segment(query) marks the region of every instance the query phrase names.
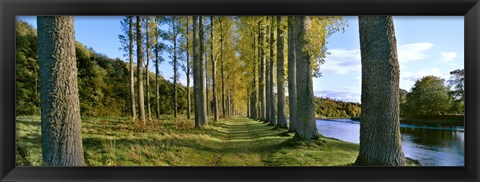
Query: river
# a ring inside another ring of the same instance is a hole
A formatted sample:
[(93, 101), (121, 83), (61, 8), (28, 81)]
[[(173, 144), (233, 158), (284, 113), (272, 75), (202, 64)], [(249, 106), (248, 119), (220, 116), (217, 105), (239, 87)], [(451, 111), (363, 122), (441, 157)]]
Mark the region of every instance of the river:
[[(419, 161), (422, 166), (464, 166), (464, 133), (463, 129), (452, 129), (429, 127), (423, 127), (411, 125), (401, 124), (401, 132), (402, 146), (405, 156)], [(330, 120), (317, 119), (316, 123), (319, 131), (324, 136), (358, 144), (359, 143), (360, 127), (359, 122), (348, 119), (334, 119)]]

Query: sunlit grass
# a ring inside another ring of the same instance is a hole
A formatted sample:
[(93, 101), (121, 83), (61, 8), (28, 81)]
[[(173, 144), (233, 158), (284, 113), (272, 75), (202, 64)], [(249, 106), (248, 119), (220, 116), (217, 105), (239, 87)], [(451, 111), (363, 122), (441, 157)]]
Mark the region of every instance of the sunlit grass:
[[(217, 122), (209, 121), (209, 125), (201, 129), (195, 129), (193, 119), (186, 119), (183, 115), (176, 119), (171, 116), (163, 116), (157, 120), (147, 121), (146, 125), (123, 118), (82, 118), (82, 132), (85, 160), (88, 166), (338, 166), (345, 166), (354, 162), (358, 154), (358, 145), (326, 138), (313, 141), (304, 141), (294, 138), (293, 133), (289, 133), (283, 129), (276, 129), (264, 123), (244, 118), (234, 118)], [(39, 166), (43, 164), (41, 154), (40, 116), (19, 116), (17, 120), (17, 166)]]

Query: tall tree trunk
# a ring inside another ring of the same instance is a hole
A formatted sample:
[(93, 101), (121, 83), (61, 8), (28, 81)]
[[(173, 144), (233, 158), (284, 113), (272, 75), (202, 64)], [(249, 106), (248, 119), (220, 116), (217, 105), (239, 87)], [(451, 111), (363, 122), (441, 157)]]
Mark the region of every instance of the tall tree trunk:
[(213, 47), (213, 29), (214, 25), (213, 20), (213, 16), (210, 16), (211, 24), (211, 28), (210, 32), (211, 36), (210, 35), (211, 41), (211, 46), (210, 44), (211, 53), (210, 53), (212, 64), (212, 84), (213, 100), (214, 118), (214, 121), (218, 121), (219, 117), (218, 116), (218, 98), (216, 88), (216, 61), (214, 60)]
[(260, 107), (260, 120), (262, 121), (266, 121), (266, 98), (265, 94), (266, 90), (265, 77), (265, 63), (264, 44), (264, 33), (262, 27), (262, 21), (260, 20), (258, 24), (259, 24), (259, 47), (260, 53), (259, 60), (260, 58), (259, 78), (259, 87)]
[(362, 76), (362, 110), (360, 128), (360, 148), (359, 155), (356, 161), (356, 165), (373, 166), (404, 166), (406, 162), (402, 149), (401, 144), (399, 121), (399, 66), (393, 20), (391, 16), (360, 16), (359, 21), (361, 52)]
[[(265, 92), (266, 100), (266, 121), (272, 124), (270, 106), (271, 102), (270, 91), (270, 59), (271, 61), (269, 52), (270, 48), (270, 42), (269, 35), (271, 28), (268, 24), (265, 35), (265, 41), (267, 45), (267, 49), (265, 54), (268, 54), (268, 56), (265, 56), (265, 86), (266, 94)], [(269, 18), (268, 17), (266, 18), (267, 24), (269, 19)]]
[(131, 16), (129, 16), (129, 57), (130, 77), (130, 101), (131, 115), (133, 122), (136, 118), (135, 101), (135, 100), (134, 77), (134, 67), (133, 58), (134, 60), (133, 53), (133, 17)]
[(150, 36), (150, 30), (149, 25), (150, 21), (150, 17), (146, 16), (145, 18), (146, 22), (145, 21), (146, 37), (146, 61), (145, 68), (146, 86), (146, 94), (147, 112), (147, 116), (148, 120), (151, 120), (151, 113), (149, 88), (150, 84), (149, 68), (150, 58), (151, 45)]
[(305, 47), (307, 47), (309, 43), (307, 37), (307, 33), (311, 27), (311, 22), (309, 16), (299, 16), (295, 18), (295, 25), (296, 35), (297, 41), (295, 42), (296, 50), (296, 70), (303, 70), (296, 72), (297, 83), (297, 107), (296, 111), (297, 115), (297, 128), (296, 133), (300, 138), (309, 140), (310, 139), (317, 139), (319, 135), (316, 125), (315, 120), (314, 98), (312, 76), (312, 67), (310, 63), (312, 62), (311, 57), (308, 51)]
[(289, 132), (295, 132), (297, 128), (296, 123), (297, 122), (296, 103), (297, 94), (296, 91), (296, 65), (295, 42), (295, 32), (294, 17), (289, 15), (288, 20), (288, 81), (289, 103)]
[[(208, 51), (204, 50), (204, 57), (205, 61), (204, 62), (205, 66), (204, 67), (205, 73), (205, 77), (206, 93), (206, 102), (207, 118), (211, 115), (211, 108), (209, 102), (209, 90), (208, 67), (208, 57), (207, 52)], [(206, 40), (205, 43), (206, 45)]]
[(281, 24), (282, 18), (281, 16), (277, 16), (277, 98), (278, 122), (278, 126), (281, 128), (288, 128), (286, 118), (285, 93), (285, 89), (284, 66), (285, 62), (284, 55), (284, 33), (282, 28), (283, 28)]
[(257, 60), (255, 59), (257, 59), (255, 55), (256, 51), (256, 37), (252, 35), (253, 41), (252, 47), (253, 51), (253, 76), (251, 92), (250, 111), (251, 115), (250, 118), (253, 119), (257, 119), (257, 110), (256, 105), (257, 105), (256, 80), (256, 73), (257, 75), (256, 69), (257, 63), (256, 65)]
[(193, 28), (193, 66), (194, 94), (194, 113), (195, 119), (194, 117), (195, 123), (195, 128), (202, 128), (201, 124), (202, 124), (200, 117), (200, 95), (200, 90), (199, 83), (200, 85), (199, 79), (200, 75), (199, 70), (198, 45), (198, 34), (197, 30), (198, 22), (198, 16), (193, 16), (193, 24), (192, 22)]
[(138, 85), (137, 83), (138, 96), (139, 104), (138, 102), (139, 108), (139, 118), (141, 122), (145, 125), (145, 115), (144, 100), (143, 85), (142, 66), (143, 58), (144, 52), (143, 54), (142, 33), (142, 28), (141, 23), (142, 25), (142, 19), (140, 16), (136, 16), (137, 22), (137, 50), (137, 79)]
[(278, 125), (277, 124), (276, 118), (275, 103), (275, 97), (273, 89), (274, 87), (274, 54), (274, 30), (275, 32), (274, 26), (274, 22), (275, 18), (271, 16), (270, 29), (270, 53), (269, 72), (269, 93), (270, 101), (269, 105), (270, 109), (270, 116), (271, 124), (274, 126)]
[(223, 118), (226, 118), (227, 112), (226, 108), (225, 91), (225, 86), (224, 67), (224, 60), (223, 55), (224, 57), (223, 43), (223, 39), (224, 37), (222, 19), (224, 17), (219, 17), (220, 29), (220, 42), (221, 50), (220, 48), (221, 54), (220, 58), (221, 66), (221, 79), (222, 97), (222, 110)]
[(159, 85), (158, 81), (159, 77), (159, 52), (158, 37), (159, 35), (157, 23), (158, 23), (158, 17), (155, 17), (155, 25), (154, 27), (156, 43), (155, 48), (155, 91), (156, 89), (155, 93), (156, 111), (156, 118), (158, 119), (160, 116), (160, 106), (159, 89)]
[(187, 67), (186, 75), (187, 77), (187, 119), (191, 119), (191, 101), (190, 84), (190, 72), (189, 55), (189, 27), (188, 29), (189, 23), (189, 16), (187, 16), (187, 26), (186, 30), (187, 36), (186, 35), (187, 43), (187, 49), (186, 53), (187, 59), (186, 57)]
[(74, 29), (74, 18), (71, 16), (66, 16), (46, 17), (40, 16), (37, 18), (39, 58), (41, 114), (42, 153), (43, 161), (50, 166), (81, 166), (85, 165), (81, 133), (81, 126), (80, 109), (77, 76)]
[[(270, 106), (271, 102), (270, 91), (270, 54), (269, 49), (270, 51), (270, 32), (271, 28), (270, 25), (267, 25), (267, 27), (265, 35), (265, 41), (267, 45), (267, 49), (265, 54), (268, 54), (268, 56), (265, 56), (265, 80), (266, 94), (265, 92), (266, 100), (266, 121), (272, 124)], [(267, 24), (269, 20), (269, 19), (267, 16), (266, 18)]]
[(174, 55), (173, 55), (174, 73), (173, 81), (174, 83), (174, 117), (177, 118), (178, 106), (178, 99), (177, 101), (178, 96), (177, 75), (177, 35), (177, 31), (178, 25), (176, 24), (177, 18), (173, 18), (172, 20), (173, 26), (173, 48)]
[(207, 114), (206, 93), (206, 68), (205, 64), (206, 62), (204, 59), (204, 51), (205, 53), (204, 44), (204, 29), (203, 16), (199, 16), (199, 41), (200, 47), (199, 56), (200, 54), (199, 63), (199, 69), (200, 73), (199, 77), (200, 91), (200, 99), (199, 97), (200, 105), (200, 121), (202, 126), (207, 125), (208, 125)]

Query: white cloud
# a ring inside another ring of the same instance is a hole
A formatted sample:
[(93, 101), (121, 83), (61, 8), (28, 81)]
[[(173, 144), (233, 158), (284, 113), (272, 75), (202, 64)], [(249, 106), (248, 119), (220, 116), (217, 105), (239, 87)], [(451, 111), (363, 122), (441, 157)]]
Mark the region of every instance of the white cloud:
[(456, 52), (440, 52), (440, 61), (444, 62), (448, 62), (452, 61), (459, 56), (458, 55)]
[[(321, 72), (330, 72), (341, 75), (345, 75), (353, 71), (360, 72), (361, 70), (361, 56), (360, 49), (349, 49), (351, 50), (343, 49), (331, 49), (327, 52), (331, 53), (325, 58), (325, 64), (321, 66)], [(428, 42), (422, 42), (418, 43), (414, 43), (399, 45), (398, 48), (399, 63), (402, 64), (402, 67), (406, 67), (406, 63), (413, 61), (421, 60), (427, 57), (425, 52), (433, 47), (433, 44)]]
[(322, 72), (332, 72), (336, 74), (345, 75), (353, 71), (357, 71), (360, 72), (361, 68), (361, 64), (360, 49), (354, 49), (350, 50), (342, 49), (330, 49), (328, 52), (330, 53), (326, 58), (325, 64), (320, 67)]
[(449, 79), (449, 75), (450, 76), (448, 72), (444, 73), (441, 72), (439, 68), (429, 68), (431, 69), (421, 70), (420, 70), (416, 72), (401, 72), (400, 75), (400, 88), (408, 90), (410, 90), (416, 81), (424, 77), (425, 76), (430, 76), (430, 75), (439, 77), (446, 80)]
[(422, 77), (431, 75), (435, 76), (442, 77), (443, 75), (439, 69), (440, 68), (433, 68), (425, 70), (420, 70), (416, 72), (412, 73), (413, 72), (408, 72), (402, 73), (401, 71), (400, 78), (406, 80), (415, 81), (422, 78)]
[(421, 60), (428, 56), (424, 53), (433, 47), (433, 44), (428, 42), (421, 42), (419, 43), (414, 43), (399, 45), (397, 49), (398, 49), (398, 55), (400, 64), (405, 64), (412, 61)]
[(332, 90), (323, 90), (315, 91), (314, 94), (315, 96), (322, 97), (326, 98), (327, 97), (337, 100), (340, 100), (348, 102), (356, 102), (360, 103), (361, 97), (361, 88), (346, 86), (342, 86)]

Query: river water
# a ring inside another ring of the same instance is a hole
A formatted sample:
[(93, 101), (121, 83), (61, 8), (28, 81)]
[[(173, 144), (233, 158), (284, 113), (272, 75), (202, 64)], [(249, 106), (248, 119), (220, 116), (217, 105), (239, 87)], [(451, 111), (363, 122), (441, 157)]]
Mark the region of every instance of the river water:
[[(422, 166), (464, 166), (464, 135), (463, 128), (452, 129), (428, 127), (423, 127), (411, 125), (401, 124), (401, 132), (402, 146), (405, 156), (419, 161)], [(359, 144), (360, 127), (359, 122), (348, 119), (336, 119), (330, 120), (317, 119), (316, 123), (319, 133), (327, 137), (334, 138), (345, 141)]]

